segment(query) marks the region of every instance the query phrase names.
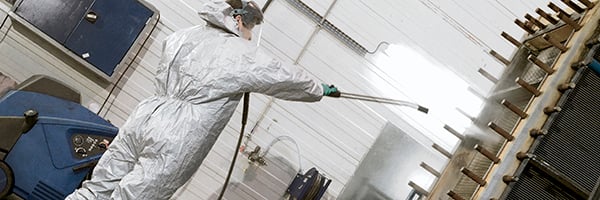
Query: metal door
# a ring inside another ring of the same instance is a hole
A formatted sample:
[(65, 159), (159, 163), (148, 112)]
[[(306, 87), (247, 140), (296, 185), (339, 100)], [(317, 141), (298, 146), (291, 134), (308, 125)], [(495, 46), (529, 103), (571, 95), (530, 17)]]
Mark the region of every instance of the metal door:
[[(146, 24), (146, 23), (153, 14), (153, 12), (136, 0), (96, 0), (88, 11), (84, 14), (84, 19), (80, 22), (66, 42), (65, 46), (76, 54), (80, 56), (110, 77), (114, 70), (126, 54)], [(96, 16), (95, 21), (92, 16)], [(85, 15), (91, 16), (86, 18)]]
[(77, 24), (80, 22), (85, 13), (95, 0), (22, 0), (14, 12), (27, 21), (58, 42), (62, 44), (66, 41), (69, 35)]

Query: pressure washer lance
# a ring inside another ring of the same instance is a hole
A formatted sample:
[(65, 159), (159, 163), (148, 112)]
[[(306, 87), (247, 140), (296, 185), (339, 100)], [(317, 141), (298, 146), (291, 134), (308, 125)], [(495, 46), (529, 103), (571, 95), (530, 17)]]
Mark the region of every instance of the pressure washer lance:
[(350, 93), (340, 92), (335, 92), (330, 95), (332, 97), (340, 98), (344, 98), (358, 100), (368, 101), (380, 103), (390, 104), (394, 105), (405, 106), (417, 109), (417, 110), (427, 114), (429, 110), (428, 108), (424, 107), (412, 102), (405, 101), (393, 99), (378, 97), (363, 95)]

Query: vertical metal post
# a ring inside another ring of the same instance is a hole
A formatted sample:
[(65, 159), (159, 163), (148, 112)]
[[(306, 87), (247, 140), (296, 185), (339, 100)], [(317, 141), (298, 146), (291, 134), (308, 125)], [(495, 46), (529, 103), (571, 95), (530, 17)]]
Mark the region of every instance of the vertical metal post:
[(514, 140), (514, 136), (513, 136), (508, 132), (503, 129), (495, 124), (496, 123), (490, 122), (488, 124), (489, 129), (490, 128), (500, 135), (506, 139), (510, 141)]
[(534, 31), (530, 26), (528, 26), (523, 22), (518, 19), (515, 19), (515, 24), (516, 24), (528, 33), (530, 34), (534, 34), (535, 33), (535, 29)]
[(494, 50), (490, 50), (489, 54), (493, 56), (497, 59), (504, 64), (508, 66), (510, 63), (511, 62), (499, 54), (495, 51)]
[(422, 168), (429, 172), (433, 175), (439, 178), (441, 175), (441, 173), (434, 169), (434, 168), (423, 162), (421, 162), (420, 165)]
[(540, 21), (529, 14), (527, 14), (526, 13), (525, 18), (528, 20), (538, 27), (540, 28), (538, 29), (542, 29), (546, 28), (546, 25), (541, 22)]
[(538, 8), (534, 11), (549, 22), (553, 24), (557, 24), (559, 21), (543, 10), (539, 8)]
[(510, 110), (514, 113), (518, 115), (522, 118), (524, 118), (528, 117), (528, 114), (526, 113), (515, 105), (511, 103), (505, 99), (504, 98), (501, 102), (501, 104), (508, 108)]
[(462, 167), (461, 170), (461, 172), (465, 175), (470, 178), (481, 186), (485, 186), (487, 183), (487, 182), (468, 169), (464, 167)]
[(537, 96), (541, 95), (541, 91), (540, 91), (536, 88), (532, 86), (528, 83), (520, 78), (517, 78), (516, 81), (521, 87), (527, 90), (533, 94), (533, 95), (537, 97)]
[(483, 147), (478, 144), (477, 143), (474, 147), (474, 149), (475, 149), (487, 158), (489, 159), (496, 164), (500, 162), (500, 158), (499, 158), (493, 153)]
[(528, 59), (531, 61), (537, 66), (539, 67), (547, 73), (550, 74), (554, 73), (555, 70), (553, 69), (547, 64), (540, 60), (534, 56), (529, 54)]
[(523, 44), (511, 36), (507, 33), (503, 31), (501, 34), (502, 38), (503, 37), (511, 43), (517, 47), (521, 47), (522, 45)]
[(561, 52), (564, 52), (568, 50), (568, 48), (564, 45), (559, 42), (561, 41), (558, 41), (553, 38), (549, 35), (544, 33), (543, 38), (550, 43), (555, 47), (561, 50)]

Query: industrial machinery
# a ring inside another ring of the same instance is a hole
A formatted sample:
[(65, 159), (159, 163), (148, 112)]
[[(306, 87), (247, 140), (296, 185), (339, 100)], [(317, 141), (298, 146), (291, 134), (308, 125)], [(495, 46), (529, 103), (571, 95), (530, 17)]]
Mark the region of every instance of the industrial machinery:
[(77, 188), (90, 172), (118, 131), (116, 127), (81, 105), (79, 93), (56, 80), (45, 76), (36, 75), (18, 85), (0, 98), (0, 199), (7, 196), (25, 199), (63, 199)]

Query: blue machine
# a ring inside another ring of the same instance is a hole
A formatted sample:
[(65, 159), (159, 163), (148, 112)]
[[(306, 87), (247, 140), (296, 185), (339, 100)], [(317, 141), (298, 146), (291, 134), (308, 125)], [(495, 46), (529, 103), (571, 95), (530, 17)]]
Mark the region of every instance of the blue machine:
[(43, 76), (34, 76), (0, 98), (0, 198), (9, 195), (15, 195), (24, 199), (42, 199), (46, 200), (63, 199), (75, 190), (91, 171), (111, 140), (116, 136), (118, 129), (107, 121), (80, 105), (78, 93), (57, 81)]

